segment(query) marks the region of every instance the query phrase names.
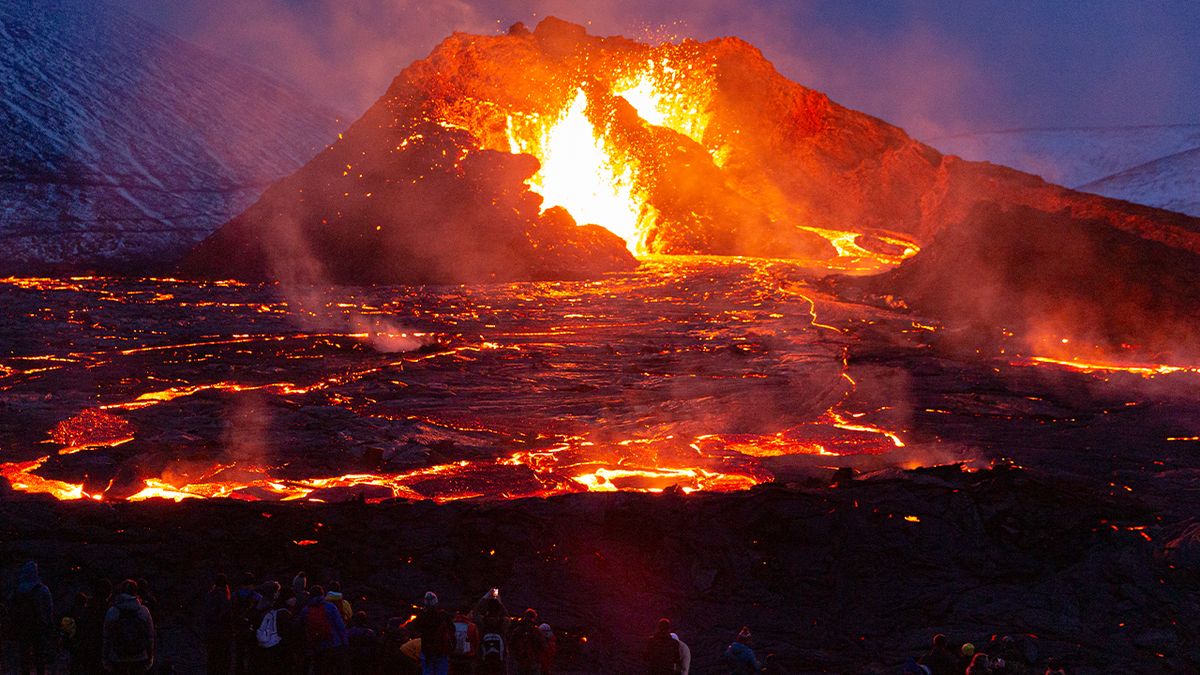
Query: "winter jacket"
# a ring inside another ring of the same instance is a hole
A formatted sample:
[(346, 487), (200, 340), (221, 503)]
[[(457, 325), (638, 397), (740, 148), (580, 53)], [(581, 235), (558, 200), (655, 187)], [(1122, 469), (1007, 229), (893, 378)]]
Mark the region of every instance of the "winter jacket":
[(11, 604), (13, 631), (19, 639), (44, 639), (49, 636), (53, 623), (53, 602), (51, 592), (40, 581), (37, 564), (31, 560), (23, 565), (19, 573), (18, 585)]
[(426, 607), (420, 611), (413, 623), (414, 634), (422, 640), (422, 654), (430, 657), (447, 655), (437, 653), (438, 643), (438, 633), (443, 624), (451, 623), (450, 631), (453, 632), (451, 618), (446, 612), (433, 607)]
[[(102, 658), (105, 663), (136, 663), (146, 661), (153, 665), (155, 632), (152, 618), (148, 609), (141, 604), (137, 597), (122, 593), (116, 596), (112, 606), (106, 612), (102, 635)], [(118, 624), (123, 611), (133, 612), (144, 629), (146, 648), (134, 654), (122, 655), (117, 652), (116, 645)]]
[(728, 667), (731, 675), (742, 675), (759, 672), (761, 667), (752, 649), (744, 643), (735, 642), (725, 651), (724, 660)]
[(349, 622), (353, 615), (352, 609), (350, 603), (345, 600), (342, 593), (333, 591), (328, 591), (325, 596), (325, 600), (335, 606), (341, 614), (344, 622)]
[(647, 663), (647, 674), (652, 675), (675, 675), (677, 666), (681, 661), (679, 643), (667, 632), (657, 632), (648, 638), (644, 651), (644, 658)]
[(331, 637), (316, 643), (307, 645), (308, 653), (313, 654), (319, 653), (331, 648), (348, 645), (347, 629), (339, 611), (333, 604), (328, 602), (322, 597), (316, 597), (305, 607), (300, 611), (295, 623), (295, 628), (301, 636), (306, 634), (308, 617), (311, 612), (318, 611), (324, 611), (331, 630)]

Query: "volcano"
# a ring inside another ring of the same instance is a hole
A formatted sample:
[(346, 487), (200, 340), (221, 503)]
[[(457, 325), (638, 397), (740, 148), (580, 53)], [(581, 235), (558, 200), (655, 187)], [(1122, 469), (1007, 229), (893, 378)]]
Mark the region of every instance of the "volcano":
[[(911, 257), (944, 233), (947, 240), (990, 238), (968, 265), (917, 261), (870, 290), (880, 296), (908, 297), (925, 312), (963, 324), (1009, 320), (1012, 312), (992, 311), (994, 302), (1021, 309), (1015, 328), (1031, 341), (1052, 335), (1090, 341), (1101, 349), (1131, 343), (1169, 350), (1181, 333), (1185, 352), (1197, 351), (1191, 311), (1200, 234), (1200, 219), (1053, 186), (1031, 174), (939, 153), (891, 124), (845, 107), (780, 75), (755, 47), (735, 38), (652, 46), (619, 37), (592, 37), (580, 26), (547, 17), (532, 32), (517, 23), (503, 36), (453, 34), (424, 59), (403, 70), (380, 100), (330, 147), (193, 250), (180, 267), (184, 276), (339, 283), (409, 283), (576, 278), (633, 267), (632, 252), (855, 261), (848, 269), (871, 272)], [(968, 302), (930, 302), (922, 289), (947, 282), (969, 298), (974, 275), (1010, 280), (1002, 266), (1019, 258), (1023, 231), (1077, 232), (1079, 245), (1024, 259), (1042, 285), (1031, 297), (1029, 283), (1000, 281), (1000, 290)], [(1129, 307), (1159, 309), (1174, 329), (1165, 337), (1144, 336), (1154, 317)], [(1127, 280), (1120, 300), (1089, 292), (1110, 278)], [(1139, 283), (1149, 263), (1158, 282)], [(955, 251), (939, 257), (963, 260)]]

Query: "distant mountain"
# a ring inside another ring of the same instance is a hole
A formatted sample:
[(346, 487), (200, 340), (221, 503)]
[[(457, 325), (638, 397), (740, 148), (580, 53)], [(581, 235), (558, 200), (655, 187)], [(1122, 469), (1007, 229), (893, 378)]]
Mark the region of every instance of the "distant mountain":
[(986, 161), (1007, 166), (1038, 175), (1050, 182), (1101, 195), (1200, 217), (1200, 153), (1200, 125), (1170, 125), (1104, 128), (1100, 129), (1028, 129), (956, 135), (932, 139), (928, 142), (940, 151), (974, 161)]
[(91, 0), (8, 0), (0, 5), (0, 273), (55, 268), (161, 268), (255, 201), (269, 183), (297, 169), (335, 138), (341, 126), (336, 112), (319, 106), (293, 89), (260, 72), (219, 57), (162, 32), (130, 14)]

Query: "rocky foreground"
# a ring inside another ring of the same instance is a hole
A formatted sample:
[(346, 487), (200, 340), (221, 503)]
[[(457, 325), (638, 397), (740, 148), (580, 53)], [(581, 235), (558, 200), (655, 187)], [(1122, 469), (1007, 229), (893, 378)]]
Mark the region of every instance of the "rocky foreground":
[(146, 576), (158, 597), (163, 630), (160, 659), (174, 661), (179, 673), (201, 672), (197, 624), (200, 597), (214, 573), (250, 570), (260, 578), (288, 579), (301, 569), (315, 582), (337, 579), (375, 624), (407, 614), (428, 589), (452, 605), (497, 586), (513, 612), (534, 606), (560, 636), (559, 673), (641, 673), (640, 646), (658, 618), (668, 616), (693, 653), (693, 673), (717, 672), (719, 654), (742, 626), (749, 626), (773, 673), (897, 672), (905, 657), (921, 655), (935, 632), (983, 646), (996, 634), (1015, 634), (1035, 667), (1054, 655), (1066, 661), (1070, 673), (1189, 671), (1199, 665), (1200, 594), (1194, 585), (1200, 564), (1200, 528), (1182, 500), (1191, 489), (1163, 482), (1154, 497), (1095, 482), (1007, 466), (971, 473), (948, 466), (885, 474), (828, 487), (833, 475), (728, 494), (595, 493), (516, 501), (292, 503), (250, 503), (228, 500), (124, 503), (70, 502), (10, 494), (0, 502), (1, 551), (8, 588), (23, 560), (37, 559), (58, 603), (63, 604), (92, 577)]

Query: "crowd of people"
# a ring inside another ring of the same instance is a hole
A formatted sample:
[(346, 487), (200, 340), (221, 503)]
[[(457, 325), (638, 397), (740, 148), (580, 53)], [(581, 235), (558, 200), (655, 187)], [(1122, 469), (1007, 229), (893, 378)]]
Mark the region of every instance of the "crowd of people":
[[(326, 586), (310, 585), (303, 571), (285, 585), (271, 580), (259, 582), (252, 573), (244, 573), (233, 588), (224, 574), (217, 575), (201, 602), (199, 631), (204, 647), (204, 667), (208, 675), (544, 675), (552, 675), (557, 651), (556, 633), (530, 608), (514, 619), (493, 587), (473, 605), (468, 601), (451, 613), (440, 606), (436, 593), (428, 592), (410, 615), (390, 618), (378, 633), (370, 627), (365, 611), (356, 611), (336, 580)], [(172, 663), (155, 663), (157, 602), (144, 579), (123, 581), (115, 586), (105, 578), (92, 582), (88, 593), (77, 593), (68, 609), (56, 615), (52, 595), (40, 578), (36, 562), (24, 564), (8, 606), (12, 635), (19, 649), (19, 673), (45, 675), (48, 654), (55, 643), (69, 654), (69, 675), (173, 675)], [(944, 635), (936, 635), (930, 652), (904, 662), (901, 675), (1034, 675), (1022, 646), (1012, 636), (994, 637), (982, 652), (969, 642), (952, 648)], [(663, 618), (646, 641), (643, 653), (648, 675), (689, 675), (692, 651), (671, 628), (670, 620)], [(751, 630), (744, 627), (722, 654), (723, 671), (735, 675), (764, 672), (764, 665), (753, 652)], [(1051, 658), (1045, 675), (1065, 675)]]
[(354, 609), (336, 581), (325, 587), (309, 584), (302, 572), (287, 587), (271, 581), (256, 586), (254, 577), (247, 572), (236, 589), (230, 590), (226, 577), (219, 576), (203, 601), (201, 617), (208, 675), (428, 675), (499, 675), (511, 671), (519, 675), (551, 675), (557, 647), (555, 635), (548, 624), (539, 622), (536, 610), (528, 609), (514, 621), (500, 599), (498, 589), (492, 589), (473, 605), (468, 603), (451, 612), (441, 608), (436, 593), (426, 592), (422, 606), (408, 617), (392, 617), (379, 634), (368, 625), (366, 613)]
[[(935, 635), (931, 650), (918, 659), (908, 658), (903, 667), (901, 675), (1033, 675), (1038, 671), (1031, 666), (1030, 659), (1020, 643), (1011, 636), (994, 636), (982, 652), (971, 642), (962, 643), (957, 649), (952, 649), (945, 635)], [(1065, 675), (1064, 671), (1054, 658), (1049, 658), (1044, 675)]]

